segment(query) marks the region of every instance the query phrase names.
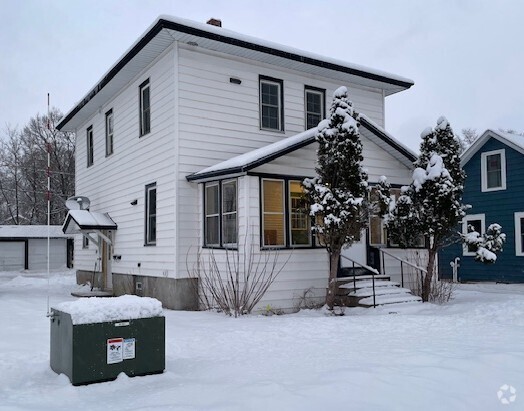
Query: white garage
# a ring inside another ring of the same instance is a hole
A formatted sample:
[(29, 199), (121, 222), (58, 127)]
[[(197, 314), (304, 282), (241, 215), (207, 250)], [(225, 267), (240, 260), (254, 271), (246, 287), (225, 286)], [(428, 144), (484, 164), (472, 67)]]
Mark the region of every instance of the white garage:
[(49, 264), (51, 269), (56, 269), (68, 267), (72, 267), (73, 243), (73, 236), (63, 234), (60, 226), (42, 226), (38, 225), (20, 226), (12, 225), (14, 226), (0, 226), (0, 271), (40, 270), (47, 269), (47, 238), (49, 233), (50, 241)]

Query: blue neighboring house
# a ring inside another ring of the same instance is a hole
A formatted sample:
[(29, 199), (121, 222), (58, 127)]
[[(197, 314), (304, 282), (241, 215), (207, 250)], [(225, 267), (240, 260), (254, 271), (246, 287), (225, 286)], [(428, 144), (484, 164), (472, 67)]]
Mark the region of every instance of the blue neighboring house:
[(472, 205), (459, 228), (464, 234), (470, 224), (479, 232), (484, 233), (489, 224), (496, 223), (502, 225), (502, 230), (506, 235), (506, 243), (495, 264), (485, 264), (474, 261), (474, 253), (465, 246), (457, 244), (445, 248), (439, 255), (439, 273), (442, 278), (452, 278), (453, 272), (450, 262), (460, 257), (460, 265), (457, 272), (458, 280), (462, 282), (475, 281), (482, 281), (512, 283), (524, 283), (524, 136), (487, 129), (461, 156), (461, 163), (467, 175), (465, 184), (463, 202)]

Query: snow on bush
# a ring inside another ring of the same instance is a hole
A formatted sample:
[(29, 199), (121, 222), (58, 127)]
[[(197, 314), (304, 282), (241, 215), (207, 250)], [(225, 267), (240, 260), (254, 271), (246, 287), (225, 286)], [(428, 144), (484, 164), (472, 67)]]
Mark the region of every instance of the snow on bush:
[(470, 226), (468, 228), (470, 231), (466, 234), (462, 235), (465, 244), (466, 244), (476, 252), (475, 260), (488, 264), (495, 262), (497, 258), (496, 253), (502, 250), (503, 245), (506, 239), (506, 235), (502, 232), (502, 228), (499, 224), (494, 223), (487, 228), (486, 233), (482, 236)]

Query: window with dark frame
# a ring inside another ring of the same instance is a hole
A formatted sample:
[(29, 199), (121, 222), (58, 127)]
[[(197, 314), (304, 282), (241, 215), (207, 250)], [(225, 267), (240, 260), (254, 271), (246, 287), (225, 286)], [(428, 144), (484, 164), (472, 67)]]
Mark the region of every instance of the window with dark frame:
[(515, 215), (515, 248), (516, 256), (524, 256), (524, 212), (517, 212), (513, 215)]
[(236, 247), (238, 243), (238, 229), (237, 206), (238, 193), (237, 188), (237, 180), (223, 180), (204, 184), (204, 246), (211, 247)]
[[(475, 231), (482, 236), (485, 232), (485, 214), (475, 214), (473, 215), (467, 215), (463, 218), (462, 225), (462, 232), (464, 236), (473, 231)], [(475, 256), (475, 247), (467, 244), (463, 244), (463, 256)]]
[(324, 119), (325, 115), (325, 90), (314, 88), (306, 85), (305, 90), (305, 108), (306, 130), (317, 126), (320, 121)]
[(268, 77), (260, 76), (259, 83), (260, 105), (260, 129), (283, 131), (283, 80), (273, 79)]
[(270, 178), (262, 178), (261, 183), (262, 247), (278, 247), (282, 248), (309, 247), (313, 246), (313, 237), (311, 231), (311, 219), (308, 212), (309, 208), (303, 195), (303, 190), (301, 184), (301, 180)]
[(93, 131), (93, 127), (91, 126), (87, 128), (86, 135), (87, 158), (87, 167), (93, 166), (94, 162), (94, 150)]
[(105, 115), (105, 120), (106, 142), (106, 156), (113, 154), (113, 144), (114, 122), (113, 111), (111, 108)]
[(502, 173), (501, 154), (499, 153), (486, 156), (486, 165), (487, 187), (489, 189), (502, 187)]
[(145, 219), (145, 245), (156, 245), (156, 236), (157, 232), (156, 228), (157, 206), (157, 194), (156, 183), (153, 183), (146, 186)]
[(82, 249), (88, 249), (89, 247), (89, 241), (88, 237), (87, 237), (83, 235), (82, 238)]
[(150, 132), (151, 111), (150, 108), (150, 83), (148, 79), (142, 83), (139, 88), (139, 101), (140, 109), (139, 107), (140, 119), (140, 136), (144, 136)]

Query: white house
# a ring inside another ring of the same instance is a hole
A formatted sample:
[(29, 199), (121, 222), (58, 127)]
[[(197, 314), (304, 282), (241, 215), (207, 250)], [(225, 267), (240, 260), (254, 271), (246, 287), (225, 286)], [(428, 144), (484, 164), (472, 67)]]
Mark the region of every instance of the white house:
[(72, 250), (73, 244), (72, 240), (73, 236), (62, 233), (61, 226), (29, 225), (5, 225), (0, 227), (0, 271), (39, 270), (47, 269), (48, 243), (48, 235), (49, 237), (49, 265), (51, 269), (55, 269), (67, 267), (72, 267)]
[[(261, 304), (289, 310), (308, 288), (315, 296), (324, 296), (327, 282), (327, 252), (316, 244), (309, 230), (310, 219), (299, 211), (295, 201), (300, 194), (300, 181), (315, 174), (316, 146), (313, 129), (325, 115), (334, 90), (345, 84), (357, 111), (363, 114), (361, 132), (370, 184), (377, 183), (381, 175), (386, 175), (394, 187), (409, 183), (414, 154), (384, 131), (385, 97), (410, 88), (414, 82), (405, 78), (239, 34), (221, 27), (218, 20), (204, 24), (161, 15), (62, 120), (57, 128), (77, 133), (76, 193), (91, 199), (91, 212), (107, 213), (114, 226), (83, 225), (70, 217), (64, 230), (96, 234), (102, 239), (100, 249), (76, 236), (75, 263), (80, 277), (93, 270), (93, 263), (100, 257), (105, 286), (118, 294), (130, 292), (158, 297), (168, 308), (193, 308), (195, 302), (192, 275), (199, 254), (213, 253), (222, 262), (226, 248), (251, 248), (263, 253), (278, 248), (281, 261), (290, 259)], [(360, 263), (383, 267), (371, 245), (387, 247), (387, 239), (377, 219), (361, 242), (347, 251), (347, 256)]]

